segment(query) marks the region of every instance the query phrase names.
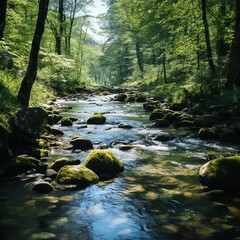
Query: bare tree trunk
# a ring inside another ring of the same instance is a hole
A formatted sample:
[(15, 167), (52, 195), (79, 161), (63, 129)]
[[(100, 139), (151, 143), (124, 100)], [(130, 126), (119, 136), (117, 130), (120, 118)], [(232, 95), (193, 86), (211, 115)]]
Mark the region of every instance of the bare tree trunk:
[(139, 69), (141, 72), (142, 74), (144, 71), (144, 69), (143, 58), (140, 46), (140, 43), (136, 43), (136, 52), (137, 58)]
[(40, 0), (39, 3), (39, 9), (37, 22), (32, 42), (32, 45), (30, 54), (28, 67), (26, 73), (24, 77), (18, 94), (17, 101), (24, 107), (28, 107), (30, 98), (31, 90), (36, 78), (37, 74), (38, 53), (39, 53), (42, 36), (44, 32), (45, 21), (47, 16), (49, 0)]
[(166, 53), (164, 49), (163, 58), (163, 65), (164, 79), (165, 84), (167, 84), (167, 79), (166, 66)]
[(209, 30), (207, 17), (206, 6), (206, 0), (201, 0), (202, 2), (202, 16), (204, 27), (205, 34), (205, 38), (207, 50), (207, 55), (210, 69), (212, 73), (213, 78), (217, 77), (216, 76), (216, 69), (213, 60), (212, 56), (212, 52), (210, 40)]
[(1, 41), (4, 37), (4, 31), (6, 23), (6, 14), (7, 4), (7, 0), (1, 0), (0, 7), (0, 39)]
[(235, 0), (235, 20), (234, 33), (234, 37), (232, 42), (230, 56), (228, 69), (228, 73), (226, 85), (226, 88), (231, 89), (235, 86), (238, 87), (240, 87), (240, 0)]

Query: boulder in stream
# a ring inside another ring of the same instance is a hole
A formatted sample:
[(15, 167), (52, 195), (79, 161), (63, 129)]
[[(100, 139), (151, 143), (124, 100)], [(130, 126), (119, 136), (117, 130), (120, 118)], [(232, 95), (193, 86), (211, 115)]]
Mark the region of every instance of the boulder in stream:
[(98, 125), (105, 124), (106, 122), (106, 117), (102, 114), (95, 114), (87, 120), (87, 124), (94, 124)]
[(93, 150), (88, 156), (85, 163), (85, 166), (95, 172), (100, 178), (105, 179), (109, 179), (113, 177), (119, 173), (124, 171), (124, 167), (122, 163), (111, 151), (107, 150)]
[(93, 145), (91, 141), (90, 140), (80, 136), (76, 136), (78, 137), (74, 137), (70, 142), (73, 146), (73, 148), (74, 150), (79, 149), (83, 151), (91, 149), (93, 149)]
[(43, 194), (52, 192), (53, 191), (53, 187), (49, 182), (42, 180), (41, 181), (39, 180), (35, 182), (32, 185), (32, 190), (37, 192), (39, 193), (43, 193)]
[(201, 128), (198, 133), (198, 137), (201, 139), (205, 140), (210, 139), (216, 139), (218, 136), (215, 130), (211, 128)]
[(32, 136), (38, 136), (46, 127), (48, 123), (48, 114), (43, 108), (37, 107), (34, 107), (30, 108), (25, 108), (18, 111), (16, 115), (16, 125), (17, 129), (26, 134)]
[(57, 182), (60, 184), (69, 185), (73, 185), (79, 188), (82, 188), (87, 187), (87, 186), (98, 182), (99, 178), (93, 171), (82, 165), (77, 165), (79, 166), (64, 166), (58, 173), (57, 178)]
[(49, 168), (55, 170), (57, 172), (63, 167), (67, 165), (78, 165), (80, 164), (80, 160), (71, 160), (67, 158), (62, 157), (64, 158), (59, 157), (61, 158), (56, 158), (49, 166)]
[(165, 117), (166, 113), (163, 109), (155, 109), (151, 114), (149, 118), (149, 120), (154, 120), (161, 119)]
[(233, 156), (231, 157), (226, 157), (222, 158), (214, 159), (208, 162), (201, 167), (199, 171), (199, 177), (200, 181), (202, 184), (207, 186), (212, 189), (234, 190), (240, 190), (240, 156)]
[(61, 119), (61, 126), (72, 126), (73, 125), (72, 121), (69, 117), (65, 117)]

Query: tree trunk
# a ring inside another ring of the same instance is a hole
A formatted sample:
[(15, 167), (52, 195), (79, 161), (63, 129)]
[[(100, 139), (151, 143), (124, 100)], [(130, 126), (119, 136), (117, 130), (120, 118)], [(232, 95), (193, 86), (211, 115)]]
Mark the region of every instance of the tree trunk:
[(3, 40), (4, 36), (4, 31), (6, 23), (6, 14), (7, 4), (7, 0), (1, 0), (0, 7), (0, 40)]
[(231, 89), (235, 86), (238, 87), (240, 87), (240, 0), (235, 0), (235, 16), (234, 35), (233, 40), (231, 46), (230, 57), (229, 62), (227, 79), (226, 88)]
[(36, 78), (37, 74), (38, 53), (39, 53), (42, 36), (44, 32), (44, 28), (45, 22), (47, 16), (49, 0), (40, 0), (39, 3), (39, 9), (37, 22), (32, 42), (31, 50), (29, 60), (28, 67), (26, 73), (24, 77), (18, 94), (17, 101), (24, 107), (28, 107), (30, 98), (31, 90)]
[(58, 14), (59, 16), (59, 32), (57, 37), (56, 38), (56, 53), (59, 55), (61, 55), (61, 49), (62, 43), (61, 45), (62, 40), (63, 28), (64, 17), (63, 13), (64, 9), (63, 4), (63, 0), (59, 0)]
[(204, 26), (205, 38), (207, 50), (207, 56), (209, 64), (210, 69), (212, 73), (212, 77), (215, 78), (216, 76), (216, 69), (214, 63), (213, 64), (212, 51), (210, 42), (210, 38), (208, 24), (206, 8), (206, 0), (201, 0), (202, 2), (202, 17)]
[(57, 55), (61, 55), (61, 38), (58, 34), (56, 37), (55, 35), (55, 51)]
[(163, 65), (164, 79), (165, 84), (167, 84), (167, 79), (166, 66), (166, 54), (164, 49), (163, 58)]
[(136, 43), (136, 52), (137, 58), (139, 69), (141, 72), (142, 73), (144, 72), (144, 68), (143, 59), (142, 53), (140, 49), (140, 43)]

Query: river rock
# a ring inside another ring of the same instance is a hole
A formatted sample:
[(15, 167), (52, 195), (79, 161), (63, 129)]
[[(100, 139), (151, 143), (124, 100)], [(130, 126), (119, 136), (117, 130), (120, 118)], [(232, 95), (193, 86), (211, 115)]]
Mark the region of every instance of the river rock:
[(102, 114), (95, 114), (87, 120), (87, 124), (94, 124), (98, 125), (105, 124), (106, 122), (106, 117)]
[(38, 170), (37, 171), (41, 169), (41, 161), (33, 157), (26, 155), (20, 155), (10, 161), (3, 169), (3, 175), (7, 177), (12, 177), (30, 170), (34, 169)]
[(116, 95), (114, 99), (116, 101), (124, 102), (127, 98), (127, 95), (123, 93), (119, 93), (121, 94)]
[(75, 185), (76, 187), (83, 188), (91, 184), (97, 183), (99, 179), (99, 178), (93, 171), (82, 165), (77, 165), (79, 166), (64, 166), (59, 172), (57, 176), (57, 181), (59, 184), (70, 185)]
[(154, 127), (161, 128), (169, 127), (169, 125), (170, 125), (168, 121), (164, 119), (158, 119), (156, 123), (155, 122)]
[(79, 136), (79, 137), (74, 138), (72, 141), (69, 142), (73, 145), (73, 149), (79, 149), (83, 151), (91, 149), (93, 149), (93, 145), (91, 141), (90, 140)]
[(165, 117), (166, 113), (163, 109), (155, 109), (151, 114), (149, 118), (149, 120), (154, 120), (161, 119)]
[(136, 102), (141, 103), (143, 103), (147, 101), (147, 97), (143, 95), (139, 96), (136, 97)]
[(49, 168), (55, 170), (57, 172), (63, 167), (67, 165), (78, 165), (80, 164), (80, 160), (71, 160), (67, 158), (58, 158), (56, 159), (50, 164)]
[(127, 129), (131, 129), (134, 127), (132, 125), (128, 124), (120, 123), (118, 126), (118, 128)]
[(154, 137), (155, 142), (156, 141), (159, 141), (164, 142), (172, 140), (171, 139), (171, 138), (169, 134), (165, 134), (164, 133), (160, 134)]
[(62, 118), (61, 122), (61, 126), (72, 126), (73, 125), (72, 121), (69, 117), (66, 117)]
[(53, 169), (47, 169), (45, 172), (45, 176), (48, 178), (55, 179), (57, 176), (57, 171), (56, 171)]
[(32, 184), (32, 190), (37, 192), (39, 193), (43, 193), (43, 194), (52, 192), (53, 191), (53, 187), (49, 182), (41, 180), (42, 181), (37, 181)]
[(59, 130), (60, 129), (50, 128), (50, 134), (54, 135), (55, 136), (60, 136), (64, 135), (63, 131)]
[(210, 139), (216, 139), (218, 136), (216, 132), (217, 131), (213, 131), (215, 130), (211, 128), (201, 128), (198, 133), (198, 137), (201, 139), (205, 140)]
[(57, 238), (57, 236), (55, 234), (47, 232), (38, 232), (40, 233), (36, 233), (32, 234), (28, 240), (56, 240)]
[(32, 136), (38, 136), (46, 127), (48, 123), (48, 114), (43, 108), (37, 107), (34, 107), (30, 108), (26, 108), (18, 111), (16, 115), (16, 125), (17, 129), (26, 134)]
[(234, 190), (240, 190), (240, 156), (231, 156), (233, 157), (229, 157), (214, 159), (208, 162), (201, 167), (199, 171), (199, 177), (200, 181), (202, 184), (207, 186), (212, 189)]
[(108, 150), (93, 150), (88, 156), (85, 163), (85, 166), (93, 171), (101, 178), (111, 178), (118, 174), (119, 173), (124, 171), (124, 167), (120, 160), (110, 151)]
[(59, 114), (49, 114), (48, 120), (48, 124), (51, 125), (57, 124), (63, 117), (58, 115)]

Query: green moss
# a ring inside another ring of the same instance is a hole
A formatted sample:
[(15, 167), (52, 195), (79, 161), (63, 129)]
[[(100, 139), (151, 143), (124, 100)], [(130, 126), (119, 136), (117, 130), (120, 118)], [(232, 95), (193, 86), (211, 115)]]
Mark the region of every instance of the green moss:
[(99, 179), (98, 177), (93, 171), (82, 165), (80, 166), (66, 166), (62, 167), (57, 176), (57, 182), (61, 184), (70, 185), (75, 185), (79, 187), (85, 187), (91, 184), (96, 183), (97, 183)]
[(165, 117), (166, 113), (163, 109), (155, 109), (151, 114), (149, 118), (149, 120), (152, 120), (161, 119)]
[(209, 128), (201, 128), (198, 133), (198, 137), (201, 139), (213, 139), (217, 138), (217, 134), (216, 133), (213, 129)]
[(234, 156), (230, 157), (220, 158), (212, 160), (203, 166), (200, 170), (200, 180), (203, 184), (208, 186), (211, 188), (217, 188), (227, 190), (239, 190), (240, 188), (239, 182), (240, 180), (240, 156)]
[(70, 118), (69, 117), (65, 117), (61, 119), (61, 126), (72, 126), (73, 124)]
[(209, 114), (205, 114), (205, 115), (200, 116), (194, 120), (194, 124), (195, 126), (206, 127), (212, 127), (217, 121), (217, 120), (213, 115)]
[(52, 163), (49, 165), (49, 169), (50, 168), (56, 171), (57, 172), (63, 167), (67, 165), (76, 165), (80, 164), (80, 161), (75, 160), (71, 160), (67, 158), (61, 157), (63, 158), (59, 157), (61, 158), (57, 157), (59, 158), (54, 159)]
[(108, 150), (93, 150), (88, 156), (85, 163), (85, 166), (93, 171), (101, 178), (109, 178), (113, 177), (120, 172), (124, 171), (124, 167), (120, 160), (110, 151)]
[(98, 125), (105, 124), (106, 122), (106, 117), (102, 114), (95, 114), (87, 120), (87, 123), (90, 124), (94, 124)]

